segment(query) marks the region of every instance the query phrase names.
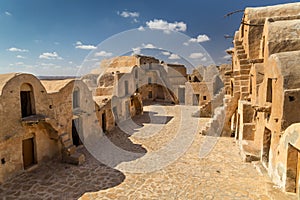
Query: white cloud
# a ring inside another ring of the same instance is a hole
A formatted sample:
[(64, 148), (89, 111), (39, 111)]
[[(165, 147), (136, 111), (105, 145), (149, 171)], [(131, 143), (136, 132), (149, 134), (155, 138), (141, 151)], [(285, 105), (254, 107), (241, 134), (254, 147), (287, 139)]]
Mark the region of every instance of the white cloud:
[[(226, 55), (222, 57), (222, 58), (226, 60), (228, 60), (232, 58), (233, 57), (229, 54)], [(233, 47), (229, 47), (229, 48), (225, 50), (226, 53), (231, 51), (235, 49)]]
[(176, 54), (171, 54), (168, 58), (172, 60), (180, 59), (180, 57)]
[(207, 57), (204, 57), (200, 60), (203, 61), (205, 61), (203, 62), (207, 61)]
[(49, 67), (54, 66), (56, 65), (52, 63), (40, 63), (41, 66)]
[(166, 33), (170, 33), (172, 31), (182, 31), (182, 32), (186, 31), (187, 27), (187, 25), (183, 22), (178, 22), (170, 23), (164, 20), (160, 19), (154, 19), (153, 21), (151, 20), (145, 23), (151, 29), (163, 30)]
[(192, 38), (188, 41), (191, 42), (199, 43), (203, 42), (210, 41), (210, 39), (207, 35), (203, 34), (204, 35), (198, 35), (197, 38)]
[(189, 58), (196, 59), (202, 58), (204, 55), (201, 53), (191, 53), (189, 57)]
[(137, 54), (141, 54), (141, 48), (139, 47), (135, 47), (137, 48), (132, 48), (133, 53), (132, 54), (132, 55)]
[(24, 63), (22, 62), (19, 62), (15, 63), (15, 65), (24, 65)]
[(109, 57), (113, 55), (113, 53), (104, 51), (102, 51), (95, 53), (95, 56), (98, 57)]
[[(131, 54), (133, 55), (137, 54), (142, 55), (144, 54), (141, 54), (141, 50), (144, 49), (156, 49), (158, 48), (154, 45), (150, 43), (146, 44), (143, 43), (142, 45), (134, 48), (132, 48), (133, 53)], [(159, 47), (158, 49), (160, 49)]]
[(123, 11), (122, 12), (118, 12), (118, 16), (119, 15), (122, 17), (126, 18), (130, 17), (135, 18), (139, 17), (139, 13), (137, 12)]
[(141, 26), (137, 29), (140, 31), (145, 31), (145, 28), (142, 26)]
[(10, 13), (11, 12), (5, 11), (5, 15), (10, 16), (12, 16), (12, 14)]
[(165, 52), (167, 51), (161, 53), (166, 56), (168, 56), (172, 54), (169, 52)]
[(80, 41), (77, 41), (75, 47), (77, 49), (89, 50), (93, 50), (97, 48), (96, 46), (92, 45), (88, 45), (84, 44)]
[(24, 49), (14, 48), (16, 47), (12, 47), (8, 49), (7, 50), (7, 51), (16, 52), (28, 52), (28, 50)]
[(222, 58), (225, 59), (227, 60), (232, 58), (232, 56), (228, 54), (229, 55), (226, 55)]
[(44, 52), (46, 53), (42, 53), (39, 57), (41, 59), (56, 60), (54, 59), (61, 60), (62, 60), (62, 57), (61, 57), (55, 52), (50, 53), (52, 52)]
[(142, 44), (143, 49), (144, 48), (153, 49), (158, 48), (153, 45), (154, 44), (149, 43), (147, 44)]
[(184, 42), (183, 45), (188, 46), (189, 46), (189, 43), (188, 42)]
[(27, 58), (21, 55), (18, 55), (15, 57), (19, 58), (24, 59)]
[(229, 48), (225, 50), (225, 52), (230, 51), (231, 51), (235, 48), (232, 47), (229, 47)]

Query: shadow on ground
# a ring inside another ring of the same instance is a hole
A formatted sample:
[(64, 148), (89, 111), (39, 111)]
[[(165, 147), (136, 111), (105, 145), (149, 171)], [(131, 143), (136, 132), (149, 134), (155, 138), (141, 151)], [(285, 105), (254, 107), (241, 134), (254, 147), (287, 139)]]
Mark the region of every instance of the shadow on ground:
[(119, 171), (102, 164), (90, 155), (85, 148), (78, 150), (85, 154), (86, 158), (86, 161), (83, 165), (79, 166), (70, 165), (62, 163), (58, 160), (54, 160), (43, 164), (37, 168), (31, 171), (23, 173), (15, 177), (0, 185), (0, 195), (1, 199), (41, 199), (45, 200), (48, 199), (71, 200), (80, 198), (84, 193), (97, 191), (107, 189), (118, 185), (125, 180), (125, 175)]

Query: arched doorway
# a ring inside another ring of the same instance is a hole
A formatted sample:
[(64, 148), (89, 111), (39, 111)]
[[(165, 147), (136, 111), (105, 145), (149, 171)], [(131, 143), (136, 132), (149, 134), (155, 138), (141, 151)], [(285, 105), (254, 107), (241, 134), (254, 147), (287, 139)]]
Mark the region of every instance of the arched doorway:
[(34, 94), (32, 86), (29, 84), (25, 83), (21, 85), (20, 92), (20, 96), (21, 112), (22, 118), (32, 115), (36, 114), (35, 111), (35, 105)]

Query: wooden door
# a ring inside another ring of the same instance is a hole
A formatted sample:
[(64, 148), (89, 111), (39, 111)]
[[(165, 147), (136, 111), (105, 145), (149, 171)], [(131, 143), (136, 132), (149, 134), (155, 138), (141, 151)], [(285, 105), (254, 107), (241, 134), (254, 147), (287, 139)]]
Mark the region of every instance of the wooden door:
[(299, 183), (300, 179), (299, 181), (300, 176), (299, 178), (300, 168), (300, 153), (298, 149), (297, 152), (297, 163), (296, 178), (296, 192), (299, 196), (300, 192), (299, 194), (299, 185), (300, 187)]
[(30, 139), (23, 140), (22, 144), (23, 156), (23, 161), (24, 169), (26, 169), (31, 166), (35, 164), (34, 147), (34, 138), (28, 138)]

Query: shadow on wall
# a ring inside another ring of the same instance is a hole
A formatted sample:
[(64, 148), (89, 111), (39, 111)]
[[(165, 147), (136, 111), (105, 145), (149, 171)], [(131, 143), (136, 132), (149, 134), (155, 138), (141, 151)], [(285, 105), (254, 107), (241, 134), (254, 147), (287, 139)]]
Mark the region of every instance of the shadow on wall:
[(85, 154), (87, 160), (83, 165), (79, 166), (70, 165), (61, 163), (59, 160), (54, 160), (42, 165), (38, 168), (15, 177), (4, 184), (0, 185), (0, 196), (5, 199), (19, 199), (20, 197), (23, 199), (58, 199), (71, 200), (80, 198), (85, 192), (93, 192), (106, 189), (117, 186), (125, 180), (125, 175), (121, 172), (105, 165), (99, 162), (88, 153), (86, 149), (83, 148), (78, 151)]

